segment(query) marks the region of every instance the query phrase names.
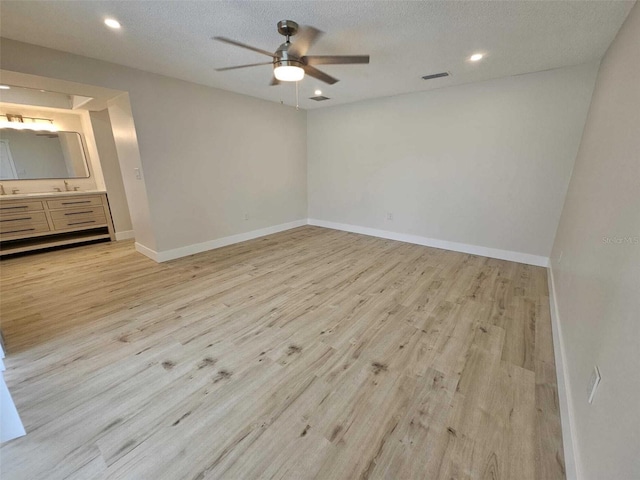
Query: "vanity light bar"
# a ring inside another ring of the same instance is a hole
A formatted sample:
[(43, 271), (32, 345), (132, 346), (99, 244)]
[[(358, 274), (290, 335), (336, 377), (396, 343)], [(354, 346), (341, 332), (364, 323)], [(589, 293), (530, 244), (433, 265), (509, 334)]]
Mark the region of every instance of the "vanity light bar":
[(18, 130), (29, 130), (42, 131), (57, 132), (58, 128), (53, 125), (53, 120), (49, 119), (32, 117), (25, 117), (20, 115), (4, 114), (0, 114), (0, 117), (4, 117), (8, 120), (0, 120), (0, 128), (8, 128)]

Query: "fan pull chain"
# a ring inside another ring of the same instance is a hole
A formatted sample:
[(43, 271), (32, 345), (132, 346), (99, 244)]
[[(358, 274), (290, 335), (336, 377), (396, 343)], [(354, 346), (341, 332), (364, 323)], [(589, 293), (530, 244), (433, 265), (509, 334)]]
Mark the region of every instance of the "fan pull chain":
[(298, 84), (299, 82), (296, 81), (295, 83), (296, 91), (296, 110), (299, 111), (299, 101)]

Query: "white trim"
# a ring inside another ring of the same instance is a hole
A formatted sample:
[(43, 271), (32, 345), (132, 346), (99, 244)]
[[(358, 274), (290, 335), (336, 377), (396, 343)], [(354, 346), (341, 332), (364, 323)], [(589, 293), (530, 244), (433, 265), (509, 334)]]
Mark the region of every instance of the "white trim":
[(303, 226), (307, 224), (307, 219), (301, 219), (289, 223), (281, 224), (247, 232), (229, 236), (201, 243), (159, 252), (150, 249), (136, 242), (135, 246), (136, 250), (159, 263), (187, 256), (222, 247), (246, 241), (272, 234)]
[(158, 252), (155, 251), (137, 242), (135, 242), (135, 249), (140, 253), (157, 262), (159, 262), (158, 257)]
[(0, 442), (4, 442), (25, 435), (26, 433), (18, 412), (5, 382), (3, 374), (5, 368), (3, 360), (5, 355), (1, 341), (0, 343)]
[(291, 222), (234, 235), (174, 249), (158, 252), (148, 248), (136, 242), (135, 247), (137, 251), (159, 263), (234, 244), (306, 225), (317, 226), (367, 235), (464, 253), (511, 261), (538, 266), (547, 267), (549, 262), (548, 257), (453, 242), (369, 228), (314, 219), (302, 219)]
[(17, 409), (5, 382), (3, 375), (0, 372), (0, 442), (5, 442), (25, 435), (26, 433)]
[(116, 241), (131, 239), (135, 238), (135, 235), (134, 230), (126, 230), (128, 231), (124, 231), (116, 232), (115, 235)]
[(561, 420), (566, 478), (568, 480), (576, 480), (583, 477), (579, 474), (577, 444), (574, 427), (575, 423), (573, 404), (570, 394), (570, 384), (559, 314), (553, 273), (551, 265), (548, 270), (549, 295), (555, 363), (556, 365), (557, 385)]
[(415, 235), (399, 233), (371, 228), (332, 222), (309, 218), (307, 224), (328, 228), (377, 237), (394, 240), (431, 247), (476, 255), (505, 260), (526, 264), (538, 266), (547, 267), (549, 263), (548, 257), (539, 256), (530, 254), (498, 249), (429, 238)]

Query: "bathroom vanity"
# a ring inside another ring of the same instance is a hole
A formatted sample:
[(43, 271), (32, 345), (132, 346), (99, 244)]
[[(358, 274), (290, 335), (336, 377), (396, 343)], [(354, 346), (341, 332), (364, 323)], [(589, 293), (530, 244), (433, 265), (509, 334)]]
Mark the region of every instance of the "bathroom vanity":
[(0, 255), (4, 256), (9, 254), (41, 249), (57, 246), (84, 243), (96, 240), (116, 240), (106, 192), (102, 191), (72, 191), (74, 192), (38, 193), (0, 196)]

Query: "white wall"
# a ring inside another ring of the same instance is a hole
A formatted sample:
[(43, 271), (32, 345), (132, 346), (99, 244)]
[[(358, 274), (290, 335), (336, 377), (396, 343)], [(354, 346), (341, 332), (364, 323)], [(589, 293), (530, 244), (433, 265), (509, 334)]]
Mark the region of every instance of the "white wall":
[(108, 193), (109, 204), (116, 234), (122, 234), (126, 232), (131, 232), (133, 228), (130, 215), (118, 157), (108, 110), (107, 109), (97, 112), (90, 112), (91, 123), (96, 143), (100, 156), (100, 161), (105, 182)]
[[(309, 217), (317, 219), (545, 257), (549, 255), (591, 97), (597, 64), (579, 66), (363, 102), (308, 112), (308, 169)], [(386, 220), (386, 213), (393, 213), (393, 221)]]
[[(640, 478), (640, 79), (640, 4), (636, 4), (601, 63), (590, 109), (553, 249), (552, 267), (568, 384), (574, 422), (573, 426), (580, 478), (628, 480)], [(593, 404), (588, 404), (586, 390), (593, 365), (597, 365), (603, 378)]]
[[(116, 150), (121, 172), (128, 172), (122, 175), (122, 179), (126, 194), (126, 198), (135, 234), (136, 248), (149, 256), (154, 257), (157, 250), (156, 235), (152, 221), (145, 178), (142, 167), (135, 125), (128, 93), (124, 93), (109, 101), (108, 109)], [(140, 179), (130, 173), (137, 169), (140, 171)]]
[[(149, 202), (149, 234), (145, 243), (139, 237), (133, 211), (131, 212), (137, 241), (154, 250), (165, 251), (305, 218), (307, 211), (306, 178), (306, 113), (285, 106), (92, 59), (9, 40), (2, 39), (1, 69), (101, 86), (128, 92), (137, 131), (137, 138)], [(122, 168), (125, 187), (134, 183), (132, 169)]]

